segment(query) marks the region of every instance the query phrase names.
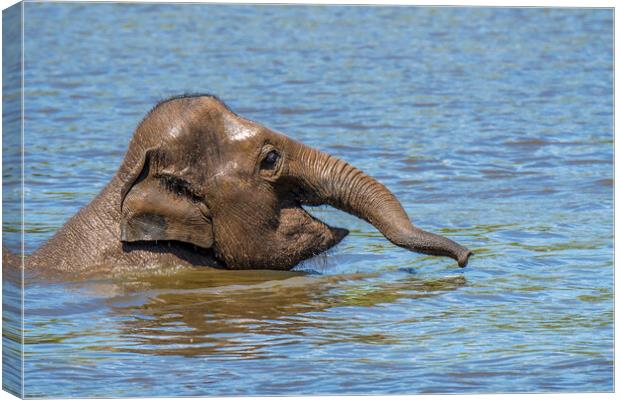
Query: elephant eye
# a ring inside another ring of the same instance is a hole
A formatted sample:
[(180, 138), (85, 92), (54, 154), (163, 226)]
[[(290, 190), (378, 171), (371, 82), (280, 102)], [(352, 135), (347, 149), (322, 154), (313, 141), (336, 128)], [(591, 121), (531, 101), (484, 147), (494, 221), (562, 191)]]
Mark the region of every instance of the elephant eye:
[(261, 169), (272, 169), (275, 167), (280, 156), (277, 151), (273, 150), (271, 150), (264, 158), (261, 163)]

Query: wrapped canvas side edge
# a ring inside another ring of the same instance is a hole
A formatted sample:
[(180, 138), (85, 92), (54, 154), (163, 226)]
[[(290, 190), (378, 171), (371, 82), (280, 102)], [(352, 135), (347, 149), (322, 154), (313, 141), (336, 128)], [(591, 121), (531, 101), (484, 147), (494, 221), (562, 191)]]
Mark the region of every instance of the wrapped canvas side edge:
[(2, 11), (2, 87), (3, 91), (2, 102), (2, 215), (3, 225), (2, 234), (3, 290), (2, 359), (2, 389), (22, 399), (24, 395), (23, 308), (23, 250), (24, 246), (23, 215), (23, 163), (24, 159), (23, 138), (23, 3), (20, 2)]

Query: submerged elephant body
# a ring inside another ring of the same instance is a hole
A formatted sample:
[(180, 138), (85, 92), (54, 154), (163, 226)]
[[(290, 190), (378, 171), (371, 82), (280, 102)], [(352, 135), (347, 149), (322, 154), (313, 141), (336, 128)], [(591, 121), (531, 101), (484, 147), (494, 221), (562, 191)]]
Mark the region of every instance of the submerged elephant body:
[(416, 252), (451, 257), (464, 267), (471, 252), (451, 240), (414, 227), (395, 196), (383, 185), (349, 164), (237, 115), (212, 95), (187, 95), (166, 100), (154, 107), (136, 129), (122, 164), (113, 178), (96, 198), (67, 222), (44, 246), (27, 259), (26, 266), (70, 273), (111, 269), (118, 265), (133, 265), (141, 268), (174, 265), (216, 266), (232, 269), (290, 269), (300, 262), (333, 247), (347, 235), (347, 229), (331, 227), (308, 214), (301, 206), (328, 204), (370, 222), (392, 243)]

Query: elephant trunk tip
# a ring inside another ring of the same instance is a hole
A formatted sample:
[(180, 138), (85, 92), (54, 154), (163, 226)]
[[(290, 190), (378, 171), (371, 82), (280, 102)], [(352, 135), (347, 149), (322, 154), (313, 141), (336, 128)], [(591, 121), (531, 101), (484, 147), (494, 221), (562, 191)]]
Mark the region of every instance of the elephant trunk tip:
[(463, 249), (457, 257), (457, 260), (459, 267), (463, 268), (467, 265), (469, 257), (474, 254), (473, 252), (467, 249)]

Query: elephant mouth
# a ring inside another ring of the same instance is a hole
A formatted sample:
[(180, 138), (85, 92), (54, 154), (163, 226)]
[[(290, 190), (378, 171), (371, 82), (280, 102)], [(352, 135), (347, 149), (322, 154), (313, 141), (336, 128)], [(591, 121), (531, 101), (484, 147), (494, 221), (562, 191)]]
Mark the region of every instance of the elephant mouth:
[(350, 233), (348, 229), (336, 227), (331, 227), (313, 216), (301, 207), (284, 208), (281, 212), (281, 221), (277, 233), (278, 239), (283, 245), (279, 252), (286, 256), (278, 261), (279, 268), (286, 269), (291, 269), (300, 262), (318, 255), (332, 248), (338, 244)]
[[(271, 229), (262, 229), (262, 237), (249, 241), (235, 241), (236, 246), (221, 246), (216, 253), (229, 269), (263, 269), (290, 270), (301, 262), (318, 255), (339, 244), (349, 233), (347, 229), (330, 226), (311, 215), (301, 207), (293, 205), (280, 209), (279, 219), (275, 226), (271, 225)], [(239, 237), (249, 237), (252, 230), (239, 232)], [(270, 225), (262, 225), (267, 228)]]
[(326, 225), (328, 229), (327, 233), (323, 235), (323, 239), (322, 243), (312, 250), (311, 254), (298, 262), (300, 262), (305, 260), (319, 255), (327, 251), (336, 246), (350, 233), (348, 229), (337, 227), (333, 227)]
[(348, 229), (336, 227), (330, 227), (331, 230), (334, 238), (334, 241), (330, 248), (338, 244), (339, 243), (350, 233)]
[[(322, 243), (306, 255), (300, 258), (295, 264), (291, 265), (288, 269), (291, 269), (307, 261), (312, 260), (324, 254), (339, 244), (350, 232), (348, 229), (328, 226), (329, 230), (329, 234), (325, 235)], [(312, 265), (322, 265), (323, 269), (325, 266), (325, 258), (321, 258), (318, 264), (309, 264)]]

